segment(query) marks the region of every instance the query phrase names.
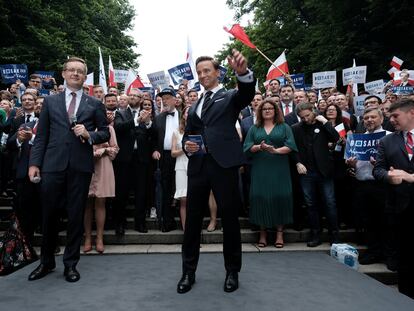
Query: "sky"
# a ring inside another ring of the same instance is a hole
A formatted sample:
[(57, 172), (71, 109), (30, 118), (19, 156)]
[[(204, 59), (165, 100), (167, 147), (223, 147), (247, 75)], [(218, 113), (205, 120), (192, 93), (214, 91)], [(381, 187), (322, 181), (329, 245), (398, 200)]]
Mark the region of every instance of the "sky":
[(189, 36), (193, 52), (193, 60), (202, 55), (214, 56), (225, 44), (230, 42), (230, 35), (223, 30), (223, 26), (230, 27), (233, 23), (234, 11), (229, 9), (224, 0), (130, 0), (136, 11), (133, 30), (127, 33), (132, 36), (138, 45), (136, 51), (141, 55), (138, 60), (140, 65), (138, 72), (142, 78), (146, 78), (146, 74), (163, 70), (167, 73), (167, 70), (175, 66), (186, 62), (187, 44), (187, 36)]

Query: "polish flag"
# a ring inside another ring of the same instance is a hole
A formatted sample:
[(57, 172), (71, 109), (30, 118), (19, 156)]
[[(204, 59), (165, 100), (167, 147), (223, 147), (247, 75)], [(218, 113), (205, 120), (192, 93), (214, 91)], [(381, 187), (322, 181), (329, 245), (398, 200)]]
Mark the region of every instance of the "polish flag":
[(226, 28), (228, 27), (223, 27), (224, 30), (229, 33), (233, 35), (233, 36), (244, 44), (253, 49), (256, 49), (256, 47), (250, 40), (248, 36), (240, 25), (241, 24), (234, 24), (231, 28), (231, 29)]
[(193, 87), (198, 80), (198, 76), (196, 70), (195, 64), (193, 58), (193, 54), (191, 42), (189, 36), (187, 36), (187, 47), (186, 62), (189, 63), (191, 69), (194, 77), (196, 79), (188, 81), (188, 84), (189, 88), (193, 88)]
[(103, 90), (104, 90), (104, 94), (107, 94), (107, 86), (105, 73), (104, 68), (103, 60), (101, 51), (100, 47), (98, 47), (99, 53), (99, 85), (102, 86)]
[(288, 64), (286, 58), (284, 50), (282, 53), (275, 61), (270, 67), (266, 76), (266, 80), (268, 81), (272, 79), (277, 78), (289, 73)]
[(131, 69), (129, 69), (127, 77), (125, 83), (125, 90), (126, 95), (129, 95), (130, 90), (133, 89), (143, 88), (144, 86), (144, 85), (137, 74)]
[(89, 95), (92, 96), (93, 96), (94, 77), (94, 72), (88, 74), (85, 82), (84, 85), (87, 85), (89, 88)]
[(346, 133), (345, 128), (343, 123), (341, 123), (335, 127), (335, 129), (339, 134), (341, 138), (345, 137), (346, 135)]
[(398, 69), (394, 67), (390, 67), (392, 68), (387, 72), (393, 79), (394, 77), (394, 75), (396, 71), (397, 73)]
[(117, 87), (117, 83), (115, 83), (114, 70), (111, 59), (111, 56), (109, 56), (109, 66), (108, 64), (109, 70), (108, 74), (109, 80), (109, 87)]
[(404, 61), (395, 56), (394, 56), (391, 62), (391, 66), (395, 67), (396, 69), (400, 70), (401, 66)]

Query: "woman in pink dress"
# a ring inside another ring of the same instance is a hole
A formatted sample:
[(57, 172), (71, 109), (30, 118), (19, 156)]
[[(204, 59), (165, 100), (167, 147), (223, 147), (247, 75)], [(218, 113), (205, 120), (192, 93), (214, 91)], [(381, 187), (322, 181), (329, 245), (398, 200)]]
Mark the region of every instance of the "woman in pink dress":
[(93, 210), (95, 207), (96, 235), (96, 251), (100, 253), (104, 252), (103, 234), (105, 221), (105, 201), (107, 197), (115, 197), (115, 181), (112, 163), (119, 150), (117, 143), (115, 132), (111, 124), (109, 127), (110, 134), (110, 138), (109, 142), (93, 146), (94, 150), (95, 167), (95, 171), (92, 178), (89, 190), (89, 199), (85, 210), (84, 225), (85, 230), (84, 253), (88, 252), (92, 250), (92, 228)]

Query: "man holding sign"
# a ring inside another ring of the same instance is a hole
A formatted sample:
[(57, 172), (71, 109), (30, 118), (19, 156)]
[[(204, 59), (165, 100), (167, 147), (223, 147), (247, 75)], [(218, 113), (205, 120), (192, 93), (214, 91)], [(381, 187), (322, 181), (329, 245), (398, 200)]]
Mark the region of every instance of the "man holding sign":
[[(247, 61), (239, 51), (233, 50), (232, 56), (227, 57), (230, 67), (235, 71), (238, 81), (238, 90), (231, 90), (227, 91), (219, 86), (220, 71), (218, 62), (212, 58), (207, 56), (199, 57), (196, 62), (196, 69), (200, 83), (205, 89), (204, 93), (198, 102), (191, 107), (188, 114), (187, 124), (183, 138), (183, 149), (189, 158), (188, 170), (187, 215), (182, 249), (183, 269), (183, 274), (177, 286), (177, 293), (187, 293), (195, 281), (195, 273), (199, 259), (200, 237), (203, 213), (208, 203), (210, 189), (212, 190), (222, 215), (224, 241), (223, 249), (226, 272), (224, 291), (231, 292), (238, 288), (238, 273), (241, 268), (241, 240), (238, 213), (241, 206), (240, 194), (238, 187), (238, 167), (244, 163), (244, 156), (235, 124), (241, 109), (247, 106), (252, 100), (255, 94), (255, 80), (252, 73), (247, 67)], [(200, 138), (204, 143), (204, 148), (200, 151)], [(199, 137), (198, 141), (190, 139), (190, 135)]]
[(413, 160), (414, 148), (413, 138), (414, 134), (414, 100), (411, 98), (403, 98), (392, 104), (390, 108), (391, 118), (390, 119), (397, 131), (381, 139), (378, 148), (377, 162), (374, 167), (373, 176), (378, 180), (391, 185), (387, 187), (386, 202), (387, 208), (397, 213), (399, 247), (398, 248), (398, 283), (400, 292), (414, 299), (414, 268), (411, 255), (413, 240), (411, 229), (414, 222), (414, 162)]

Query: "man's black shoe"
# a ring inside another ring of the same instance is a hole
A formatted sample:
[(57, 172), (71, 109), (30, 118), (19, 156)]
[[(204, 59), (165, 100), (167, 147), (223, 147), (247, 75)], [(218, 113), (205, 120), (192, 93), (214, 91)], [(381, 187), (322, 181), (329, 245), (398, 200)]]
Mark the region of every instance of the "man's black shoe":
[(396, 272), (398, 269), (398, 264), (397, 260), (391, 257), (389, 258), (387, 258), (385, 262), (387, 269), (391, 271)]
[(80, 275), (78, 271), (77, 271), (75, 267), (65, 267), (64, 273), (65, 279), (68, 282), (75, 282), (79, 281), (80, 277)]
[(364, 265), (368, 265), (381, 262), (381, 257), (378, 255), (377, 255), (370, 253), (366, 252), (368, 253), (366, 253), (362, 255), (361, 256), (358, 261), (359, 261), (359, 264)]
[(238, 289), (238, 284), (239, 286), (238, 279), (238, 273), (236, 272), (228, 272), (226, 275), (226, 276), (224, 284), (224, 291), (227, 292), (232, 292)]
[(125, 235), (125, 229), (123, 225), (118, 225), (117, 227), (116, 225), (115, 233), (117, 236), (121, 236)]
[(337, 231), (333, 231), (331, 234), (331, 245), (334, 244), (342, 243), (340, 241), (339, 235), (339, 232)]
[(322, 243), (319, 238), (320, 237), (314, 237), (309, 241), (307, 242), (307, 246), (310, 247), (316, 247), (322, 244)]
[(140, 223), (135, 226), (135, 230), (141, 233), (147, 233), (148, 231), (147, 227), (145, 223)]
[(44, 264), (40, 264), (36, 269), (32, 271), (28, 278), (29, 281), (32, 281), (40, 279), (44, 277), (48, 274), (54, 270), (55, 266), (51, 267), (49, 267)]
[(162, 226), (162, 230), (160, 231), (165, 232), (169, 232), (177, 229), (177, 227), (176, 223), (169, 223), (171, 224), (166, 224)]
[(177, 285), (177, 293), (182, 294), (187, 292), (190, 291), (192, 286), (195, 282), (195, 274), (193, 273), (184, 273), (179, 281)]

